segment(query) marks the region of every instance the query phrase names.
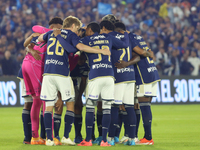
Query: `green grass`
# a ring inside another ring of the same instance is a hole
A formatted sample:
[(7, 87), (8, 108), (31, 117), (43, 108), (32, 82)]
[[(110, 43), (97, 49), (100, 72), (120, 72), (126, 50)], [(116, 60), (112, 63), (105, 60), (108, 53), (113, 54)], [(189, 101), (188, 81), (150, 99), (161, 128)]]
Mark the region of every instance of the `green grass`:
[[(114, 150), (120, 149), (123, 150), (127, 150), (131, 148), (139, 150), (196, 150), (200, 149), (200, 144), (199, 140), (200, 134), (200, 110), (199, 112), (200, 104), (194, 105), (152, 105), (153, 120), (152, 125), (152, 129), (153, 137), (155, 144), (151, 146), (133, 146), (133, 147), (121, 145), (119, 144), (115, 146), (103, 148), (95, 145), (91, 147), (66, 146), (62, 146), (48, 147), (44, 145), (22, 145), (23, 137), (23, 133), (21, 115), (22, 109), (21, 107), (15, 108), (0, 108), (0, 116), (1, 114), (0, 123), (0, 150), (21, 150), (25, 149), (30, 150), (45, 150), (58, 149), (62, 150), (67, 149), (86, 150), (94, 150), (92, 149), (101, 150), (105, 149)], [(143, 130), (142, 123), (141, 121), (139, 131), (139, 138), (143, 138), (142, 137), (144, 133)], [(60, 132), (60, 136), (63, 136), (64, 121), (62, 121), (61, 129)], [(72, 132), (70, 134), (70, 138), (74, 140), (74, 128), (72, 128)], [(85, 127), (83, 122), (83, 128), (82, 132), (84, 138), (85, 136)], [(123, 130), (120, 136), (122, 137)], [(97, 130), (95, 130), (97, 136)], [(84, 111), (85, 114), (85, 108)]]

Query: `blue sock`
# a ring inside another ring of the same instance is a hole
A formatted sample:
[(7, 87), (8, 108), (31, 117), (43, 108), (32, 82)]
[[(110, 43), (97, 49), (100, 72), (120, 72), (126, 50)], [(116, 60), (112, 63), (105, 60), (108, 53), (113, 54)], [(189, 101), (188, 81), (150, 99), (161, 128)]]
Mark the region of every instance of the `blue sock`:
[(97, 111), (97, 124), (99, 135), (100, 136), (102, 136), (102, 115), (103, 117), (102, 111)]
[(124, 105), (127, 113), (127, 119), (129, 127), (128, 128), (128, 137), (133, 139), (134, 137), (135, 139), (136, 122), (136, 117), (134, 109), (134, 105), (125, 105), (127, 104)]
[(24, 140), (27, 141), (31, 141), (32, 134), (31, 125), (30, 110), (23, 109), (22, 114), (22, 119), (24, 132), (24, 136), (25, 136)]
[(151, 140), (152, 138), (151, 130), (152, 116), (151, 109), (150, 105), (152, 105), (148, 102), (143, 102), (138, 104), (140, 104), (140, 107), (142, 115), (143, 121), (143, 125), (145, 133), (144, 138), (148, 139), (146, 140)]
[(85, 139), (87, 142), (91, 140), (92, 138), (92, 130), (94, 118), (94, 110), (96, 109), (92, 108), (86, 108), (86, 122), (85, 120), (86, 124), (86, 139)]
[(120, 133), (122, 124), (122, 120), (123, 114), (121, 109), (119, 112), (118, 123), (118, 125), (116, 129), (115, 136), (119, 138)]
[(92, 130), (92, 139), (94, 142), (95, 138), (95, 112), (94, 114), (94, 118)]
[(59, 137), (59, 133), (61, 122), (61, 114), (58, 114), (54, 113), (54, 137)]
[(135, 136), (138, 137), (138, 131), (140, 120), (140, 109), (135, 109), (136, 119), (136, 131)]
[(40, 136), (42, 139), (46, 139), (46, 135), (44, 122), (43, 111), (41, 111), (40, 117), (40, 121), (41, 129)]
[(69, 134), (71, 130), (72, 125), (74, 121), (74, 112), (70, 111), (66, 111), (65, 118), (65, 126), (64, 133), (64, 137), (67, 138), (69, 137)]
[(110, 125), (111, 115), (111, 110), (109, 109), (103, 109), (102, 125), (102, 140), (105, 142), (107, 142), (107, 138), (105, 137), (107, 137), (108, 129)]
[(52, 135), (52, 112), (46, 111), (45, 110), (44, 116), (44, 120), (45, 128), (47, 135), (47, 139), (53, 140)]
[(114, 138), (117, 126), (118, 126), (118, 117), (119, 107), (114, 105), (112, 105), (111, 110), (111, 119), (109, 128), (109, 132), (108, 137)]
[(124, 124), (124, 128), (125, 132), (124, 131), (124, 136), (127, 136), (128, 138), (128, 129), (129, 131), (128, 127), (129, 127), (128, 123), (128, 119), (127, 112), (125, 111), (123, 111), (123, 119), (122, 119)]
[(82, 115), (77, 115), (75, 114), (74, 122), (75, 134), (75, 138), (80, 137), (82, 137), (81, 133), (82, 123)]

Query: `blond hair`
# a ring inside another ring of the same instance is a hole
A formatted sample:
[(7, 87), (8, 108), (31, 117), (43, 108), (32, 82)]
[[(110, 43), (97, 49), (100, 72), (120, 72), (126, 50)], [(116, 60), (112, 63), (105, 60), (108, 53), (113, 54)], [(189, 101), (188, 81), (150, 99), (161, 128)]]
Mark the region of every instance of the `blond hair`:
[(82, 25), (81, 21), (77, 18), (73, 16), (68, 16), (68, 17), (64, 19), (63, 24), (63, 28), (69, 28), (74, 24), (77, 26), (81, 27)]

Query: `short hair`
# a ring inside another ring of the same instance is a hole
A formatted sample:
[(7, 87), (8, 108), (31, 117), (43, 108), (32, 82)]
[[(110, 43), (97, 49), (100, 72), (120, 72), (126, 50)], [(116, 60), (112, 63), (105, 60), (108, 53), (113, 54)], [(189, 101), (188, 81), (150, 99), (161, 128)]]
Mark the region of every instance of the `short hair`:
[(59, 17), (56, 17), (52, 18), (49, 22), (49, 26), (53, 24), (58, 24), (63, 25), (63, 20)]
[(120, 22), (118, 22), (114, 24), (116, 29), (117, 28), (118, 28), (122, 30), (126, 31), (126, 27), (124, 23)]
[(63, 26), (63, 28), (69, 28), (74, 24), (77, 26), (81, 27), (82, 25), (81, 21), (77, 18), (73, 16), (68, 16), (68, 17), (64, 19)]
[(91, 29), (95, 34), (95, 32), (100, 33), (100, 25), (99, 24), (95, 22), (92, 22), (88, 24), (87, 27), (87, 28), (91, 28)]
[(107, 20), (104, 20), (100, 22), (100, 28), (102, 29), (104, 26), (107, 30), (111, 30), (114, 31), (115, 27), (113, 23)]
[(113, 24), (117, 22), (118, 21), (116, 17), (112, 14), (109, 14), (105, 16), (101, 19), (103, 20), (107, 20), (113, 23)]

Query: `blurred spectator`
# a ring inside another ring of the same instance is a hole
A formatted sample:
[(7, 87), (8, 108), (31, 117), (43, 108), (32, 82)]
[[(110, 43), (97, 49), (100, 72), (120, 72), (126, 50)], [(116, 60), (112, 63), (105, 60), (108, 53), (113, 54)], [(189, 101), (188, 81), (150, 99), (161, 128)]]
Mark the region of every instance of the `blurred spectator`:
[(15, 72), (14, 68), (13, 67), (15, 66), (15, 62), (14, 61), (11, 57), (11, 52), (7, 50), (6, 52), (5, 50), (4, 57), (1, 61), (1, 64), (3, 75), (16, 75)]
[(164, 69), (168, 62), (168, 58), (167, 54), (164, 49), (163, 47), (159, 49), (159, 50), (156, 54), (156, 66), (159, 72), (161, 72), (162, 75), (164, 70)]
[(183, 75), (191, 75), (191, 73), (194, 69), (193, 64), (192, 66), (190, 62), (188, 62), (188, 54), (184, 54), (183, 59), (183, 60), (180, 65), (180, 74)]
[(178, 58), (179, 50), (173, 50), (172, 53), (171, 63), (171, 67), (173, 67), (172, 74), (173, 75), (177, 76), (180, 75), (180, 63)]
[(191, 74), (193, 76), (198, 76), (199, 75), (200, 65), (200, 60), (197, 56), (196, 52), (195, 51), (191, 51), (191, 54), (189, 58), (188, 57), (188, 62), (190, 62), (194, 68), (194, 69)]

